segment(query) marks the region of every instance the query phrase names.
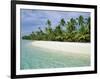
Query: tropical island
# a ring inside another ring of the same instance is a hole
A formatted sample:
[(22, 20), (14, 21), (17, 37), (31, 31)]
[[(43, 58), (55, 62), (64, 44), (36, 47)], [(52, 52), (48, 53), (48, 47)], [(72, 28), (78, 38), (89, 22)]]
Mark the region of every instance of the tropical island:
[(21, 32), (20, 49), (21, 53), (20, 55), (21, 69), (37, 69), (52, 68), (56, 68), (75, 67), (86, 67), (91, 65), (91, 54), (92, 56), (91, 49), (91, 19), (90, 12), (66, 11), (61, 11), (47, 10), (43, 10), (25, 9), (21, 9), (21, 13), (20, 24)]
[(66, 22), (63, 17), (58, 24), (54, 27), (52, 26), (52, 22), (48, 19), (44, 26), (45, 28), (43, 29), (39, 27), (38, 26), (38, 31), (32, 31), (32, 32), (31, 34), (22, 36), (22, 39), (29, 40), (35, 40), (50, 41), (54, 41), (69, 42), (90, 42), (90, 26), (91, 26), (90, 22), (91, 18), (89, 17), (85, 18), (81, 15), (77, 18), (72, 18)]

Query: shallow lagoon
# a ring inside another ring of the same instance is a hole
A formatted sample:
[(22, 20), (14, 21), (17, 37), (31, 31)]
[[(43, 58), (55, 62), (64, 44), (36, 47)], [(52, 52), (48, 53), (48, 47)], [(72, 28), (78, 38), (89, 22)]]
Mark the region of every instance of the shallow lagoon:
[(21, 46), (20, 61), (20, 68), (23, 69), (36, 69), (51, 68), (57, 68), (72, 67), (79, 67), (90, 66), (90, 55), (88, 54), (77, 54), (73, 53), (73, 54), (69, 52), (66, 52), (66, 55), (61, 52), (52, 50), (44, 49), (37, 47), (32, 46), (32, 41), (25, 40), (21, 40)]

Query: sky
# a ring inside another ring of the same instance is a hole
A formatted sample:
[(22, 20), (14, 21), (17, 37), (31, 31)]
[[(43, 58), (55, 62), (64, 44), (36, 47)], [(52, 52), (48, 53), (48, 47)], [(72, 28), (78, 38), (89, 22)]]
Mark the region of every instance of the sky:
[(57, 25), (58, 25), (61, 19), (62, 19), (63, 17), (66, 22), (72, 18), (78, 18), (81, 14), (84, 18), (88, 18), (90, 15), (90, 13), (88, 12), (79, 12), (65, 11), (57, 11), (43, 10), (28, 9), (20, 9), (20, 19), (21, 33), (22, 37), (24, 35), (28, 35), (29, 34), (33, 31), (37, 31), (40, 26), (42, 30), (43, 29), (47, 26), (46, 23), (48, 19), (50, 20), (53, 28)]

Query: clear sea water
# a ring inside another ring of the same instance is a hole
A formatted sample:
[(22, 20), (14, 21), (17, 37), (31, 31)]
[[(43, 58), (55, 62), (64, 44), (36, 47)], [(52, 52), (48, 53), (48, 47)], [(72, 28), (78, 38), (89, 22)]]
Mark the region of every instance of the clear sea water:
[(57, 51), (49, 50), (45, 49), (32, 46), (32, 41), (25, 40), (21, 40), (21, 46), (20, 61), (20, 68), (23, 69), (36, 69), (51, 68), (58, 68), (73, 67), (77, 67), (90, 66), (90, 56), (89, 54), (85, 55), (87, 54), (81, 54), (83, 55), (79, 54), (73, 54), (69, 52), (65, 52), (69, 54), (66, 54), (66, 55), (61, 52)]

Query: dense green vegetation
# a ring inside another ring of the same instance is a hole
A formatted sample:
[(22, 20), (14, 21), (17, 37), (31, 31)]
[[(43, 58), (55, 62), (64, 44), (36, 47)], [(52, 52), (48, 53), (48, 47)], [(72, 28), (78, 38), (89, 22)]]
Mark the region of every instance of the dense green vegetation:
[(22, 39), (33, 40), (42, 40), (55, 41), (59, 41), (74, 42), (90, 42), (90, 25), (91, 27), (90, 22), (91, 19), (89, 18), (91, 17), (85, 18), (84, 17), (80, 15), (79, 17), (74, 19), (75, 18), (72, 18), (68, 21), (67, 22), (62, 18), (60, 22), (59, 21), (58, 26), (57, 24), (54, 29), (54, 26), (52, 29), (52, 22), (48, 19), (46, 23), (46, 26), (44, 26), (45, 28), (43, 31), (42, 28), (39, 27), (38, 29), (40, 30), (31, 33), (31, 34), (23, 36)]

